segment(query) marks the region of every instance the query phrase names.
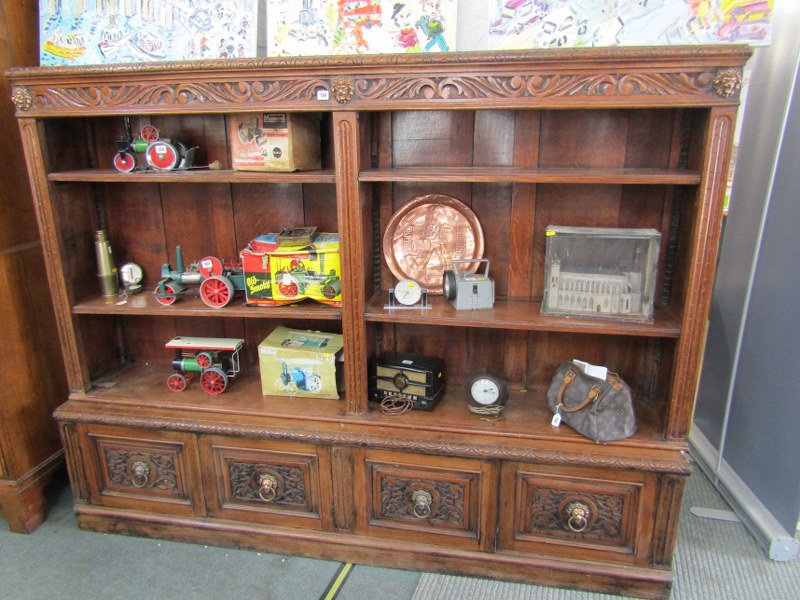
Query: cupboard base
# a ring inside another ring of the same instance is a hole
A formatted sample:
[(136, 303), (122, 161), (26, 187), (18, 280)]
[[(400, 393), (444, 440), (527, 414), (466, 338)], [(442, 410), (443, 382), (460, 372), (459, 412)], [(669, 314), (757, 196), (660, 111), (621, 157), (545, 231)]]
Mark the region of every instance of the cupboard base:
[(476, 577), (486, 577), (536, 585), (558, 587), (657, 599), (669, 597), (672, 583), (672, 574), (668, 569), (621, 566), (613, 564), (504, 552), (490, 554), (370, 538), (348, 534), (304, 531), (226, 521), (167, 517), (145, 513), (112, 511), (98, 507), (76, 503), (75, 510), (79, 526), (85, 530), (246, 549), (367, 565)]

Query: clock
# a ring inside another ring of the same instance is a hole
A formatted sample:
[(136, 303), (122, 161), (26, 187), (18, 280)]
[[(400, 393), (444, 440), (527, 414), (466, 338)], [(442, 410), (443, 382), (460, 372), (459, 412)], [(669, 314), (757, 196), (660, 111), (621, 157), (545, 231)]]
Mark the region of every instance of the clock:
[(143, 269), (136, 263), (130, 262), (125, 264), (119, 269), (120, 277), (122, 281), (124, 289), (128, 294), (133, 294), (141, 291), (142, 287), (141, 283), (143, 279)]
[(394, 297), (395, 301), (404, 306), (412, 306), (416, 304), (422, 299), (423, 291), (419, 283), (411, 279), (402, 279), (394, 286)]
[(489, 368), (476, 371), (467, 376), (464, 383), (464, 395), (471, 411), (480, 414), (498, 415), (504, 408), (508, 399), (509, 385), (507, 377), (498, 371)]

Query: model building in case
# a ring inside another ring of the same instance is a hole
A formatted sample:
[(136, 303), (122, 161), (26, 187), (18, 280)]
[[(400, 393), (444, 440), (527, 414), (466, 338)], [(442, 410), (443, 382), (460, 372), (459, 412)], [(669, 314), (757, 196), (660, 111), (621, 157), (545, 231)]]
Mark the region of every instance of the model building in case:
[(546, 228), (546, 267), (542, 314), (560, 316), (587, 316), (610, 319), (649, 322), (653, 321), (654, 293), (660, 242), (660, 233), (653, 229), (564, 227), (551, 225)]

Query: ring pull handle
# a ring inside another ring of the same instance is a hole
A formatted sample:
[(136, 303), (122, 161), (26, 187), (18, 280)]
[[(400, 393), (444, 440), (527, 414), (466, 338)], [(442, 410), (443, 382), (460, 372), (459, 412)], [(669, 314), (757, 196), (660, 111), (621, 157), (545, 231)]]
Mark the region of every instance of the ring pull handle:
[(132, 473), (132, 484), (134, 487), (141, 488), (145, 487), (148, 482), (150, 474), (150, 468), (148, 464), (142, 461), (134, 461), (131, 467)]
[(591, 508), (586, 504), (579, 501), (575, 501), (569, 503), (564, 510), (565, 521), (568, 528), (575, 533), (581, 533), (586, 529), (589, 523), (591, 515)]
[(257, 493), (260, 499), (265, 502), (270, 502), (276, 498), (278, 487), (278, 480), (274, 475), (268, 474), (261, 474), (258, 479), (258, 489)]
[(420, 489), (413, 492), (411, 496), (412, 504), (412, 512), (414, 516), (420, 519), (425, 519), (431, 516), (433, 498), (431, 493), (424, 489)]

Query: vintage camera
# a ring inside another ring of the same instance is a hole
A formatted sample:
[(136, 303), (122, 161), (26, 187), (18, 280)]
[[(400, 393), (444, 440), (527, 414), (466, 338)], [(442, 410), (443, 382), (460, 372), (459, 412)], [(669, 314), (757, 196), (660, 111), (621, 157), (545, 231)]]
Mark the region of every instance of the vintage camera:
[[(452, 261), (454, 269), (443, 271), (443, 296), (450, 301), (457, 310), (471, 310), (493, 308), (495, 293), (494, 281), (489, 278), (489, 259), (457, 259)], [(474, 263), (485, 263), (485, 268), (483, 274), (466, 272), (466, 266)], [(465, 269), (459, 269), (459, 265), (464, 265)]]
[(432, 410), (436, 405), (443, 394), (445, 387), (444, 362), (440, 358), (411, 353), (383, 352), (371, 363), (369, 393), (370, 399), (379, 402), (390, 396), (411, 400), (413, 409), (424, 410)]

